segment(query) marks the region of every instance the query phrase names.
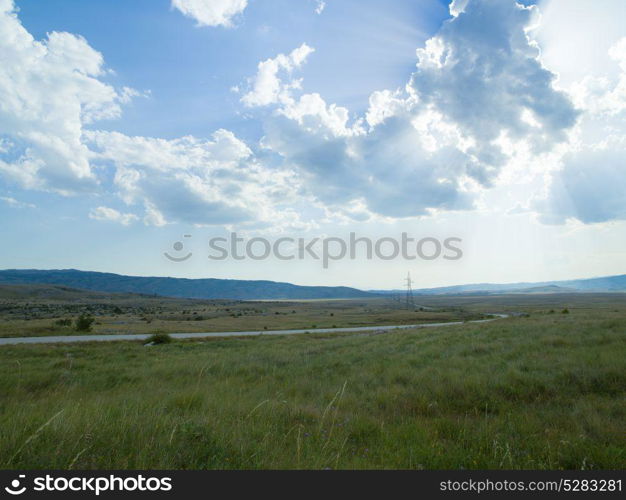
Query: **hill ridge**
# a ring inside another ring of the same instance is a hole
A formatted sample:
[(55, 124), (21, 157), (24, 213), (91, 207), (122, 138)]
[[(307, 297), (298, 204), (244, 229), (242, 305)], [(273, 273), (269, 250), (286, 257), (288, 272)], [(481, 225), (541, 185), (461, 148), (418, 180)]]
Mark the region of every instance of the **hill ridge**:
[(181, 298), (250, 300), (257, 299), (320, 299), (372, 297), (372, 293), (345, 286), (306, 286), (268, 280), (246, 280), (211, 278), (182, 278), (151, 276), (133, 276), (92, 271), (84, 271), (73, 269), (41, 270), (35, 269), (9, 269), (0, 271), (0, 284), (39, 284), (60, 285), (87, 290), (116, 293), (123, 292)]

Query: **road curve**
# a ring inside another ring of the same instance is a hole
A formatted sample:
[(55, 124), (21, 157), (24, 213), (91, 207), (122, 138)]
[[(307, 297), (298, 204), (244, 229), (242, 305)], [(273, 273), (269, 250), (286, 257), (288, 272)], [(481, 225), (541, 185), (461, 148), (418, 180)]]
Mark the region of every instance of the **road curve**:
[[(497, 318), (479, 320), (432, 323), (407, 325), (390, 325), (338, 328), (293, 329), (289, 330), (267, 330), (190, 333), (170, 333), (170, 337), (177, 339), (195, 339), (202, 338), (254, 336), (267, 335), (288, 335), (310, 333), (355, 332), (362, 332), (382, 330), (421, 328), (450, 326), (471, 323), (484, 323), (493, 321), (499, 318), (507, 317), (507, 314), (493, 314)], [(6, 338), (0, 338), (0, 345), (32, 344), (72, 343), (79, 342), (137, 340), (146, 340), (151, 334), (119, 334), (117, 335), (87, 335), (65, 336), (22, 337)]]

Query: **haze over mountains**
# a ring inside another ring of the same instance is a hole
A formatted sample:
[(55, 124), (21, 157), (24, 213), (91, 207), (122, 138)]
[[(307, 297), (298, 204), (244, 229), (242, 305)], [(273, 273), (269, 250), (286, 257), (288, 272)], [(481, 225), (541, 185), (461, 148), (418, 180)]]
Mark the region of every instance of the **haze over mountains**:
[[(611, 276), (595, 278), (571, 280), (536, 282), (524, 282), (504, 284), (483, 283), (430, 288), (416, 289), (412, 292), (417, 295), (430, 295), (484, 293), (539, 293), (604, 292), (626, 292), (626, 275)], [(399, 290), (387, 291), (381, 290), (373, 290), (374, 293), (399, 293), (405, 290)]]
[[(364, 291), (349, 287), (303, 286), (280, 282), (258, 280), (202, 279), (193, 279), (162, 277), (143, 277), (74, 270), (34, 270), (0, 270), (0, 284), (10, 285), (25, 284), (43, 284), (60, 285), (77, 289), (114, 293), (134, 293), (182, 298), (251, 300), (258, 299), (324, 299), (361, 298), (398, 293), (404, 293), (404, 290), (376, 290)], [(536, 293), (626, 292), (626, 275), (599, 278), (531, 283), (494, 284), (486, 283), (419, 289), (412, 291), (416, 295)]]

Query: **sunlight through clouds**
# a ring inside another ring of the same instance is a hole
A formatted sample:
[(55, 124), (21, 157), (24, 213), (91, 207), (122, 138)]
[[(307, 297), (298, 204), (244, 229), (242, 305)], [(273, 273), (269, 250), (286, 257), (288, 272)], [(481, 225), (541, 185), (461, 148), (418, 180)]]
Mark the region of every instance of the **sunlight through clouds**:
[[(40, 211), (69, 199), (77, 207), (64, 216), (107, 227), (164, 230), (185, 226), (281, 233), (292, 230), (321, 231), (365, 225), (375, 233), (404, 223), (430, 227), (473, 228), (468, 222), (519, 227), (547, 246), (556, 230), (566, 243), (573, 232), (626, 220), (626, 31), (620, 21), (625, 8), (620, 0), (542, 0), (535, 5), (507, 0), (454, 0), (438, 18), (440, 3), (404, 6), (395, 13), (367, 2), (353, 17), (346, 16), (350, 3), (308, 1), (276, 14), (266, 4), (235, 0), (176, 0), (152, 13), (160, 21), (145, 28), (146, 47), (104, 42), (97, 32), (42, 20), (36, 25), (9, 0), (0, 0), (0, 149), (1, 207), (14, 215)], [(377, 78), (389, 69), (394, 78)], [(410, 10), (415, 17), (396, 15)]]

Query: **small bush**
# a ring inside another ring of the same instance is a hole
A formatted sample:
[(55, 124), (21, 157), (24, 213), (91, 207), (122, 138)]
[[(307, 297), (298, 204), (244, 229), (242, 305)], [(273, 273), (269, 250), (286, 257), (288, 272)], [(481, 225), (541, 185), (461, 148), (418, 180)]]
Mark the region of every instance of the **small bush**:
[(55, 321), (55, 325), (63, 327), (68, 327), (72, 325), (72, 320), (70, 319), (60, 319)]
[(87, 332), (91, 331), (92, 325), (95, 320), (93, 317), (83, 314), (82, 314), (75, 320), (75, 330), (81, 332)]
[(562, 310), (561, 313), (564, 314), (569, 314), (569, 310), (566, 308)]
[(154, 345), (171, 343), (172, 342), (172, 338), (169, 334), (163, 333), (157, 333), (152, 335), (146, 339), (146, 344), (150, 344)]

